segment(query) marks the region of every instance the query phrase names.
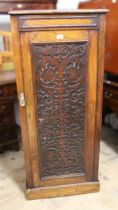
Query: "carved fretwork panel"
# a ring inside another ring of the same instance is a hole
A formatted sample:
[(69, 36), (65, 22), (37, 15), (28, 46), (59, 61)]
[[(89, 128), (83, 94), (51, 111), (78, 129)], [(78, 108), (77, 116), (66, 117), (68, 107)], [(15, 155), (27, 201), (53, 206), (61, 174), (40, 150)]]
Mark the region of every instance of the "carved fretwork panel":
[(67, 176), (72, 174), (81, 175), (85, 173), (84, 158), (85, 130), (85, 126), (86, 84), (87, 63), (88, 57), (88, 41), (82, 42), (65, 43), (37, 44), (31, 44), (32, 64), (33, 66), (36, 102), (37, 121), (38, 135), (38, 141), (40, 148), (40, 163), (41, 179), (48, 177), (54, 176)]

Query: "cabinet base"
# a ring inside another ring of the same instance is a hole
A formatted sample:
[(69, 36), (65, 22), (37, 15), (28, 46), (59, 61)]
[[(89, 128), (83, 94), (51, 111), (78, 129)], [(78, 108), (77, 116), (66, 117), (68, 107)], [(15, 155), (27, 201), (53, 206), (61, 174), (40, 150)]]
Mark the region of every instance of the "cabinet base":
[(27, 199), (31, 199), (46, 198), (57, 197), (66, 196), (82, 194), (96, 192), (100, 191), (99, 190), (100, 186), (99, 182), (90, 182), (88, 183), (72, 184), (68, 185), (54, 186), (48, 187), (44, 187), (31, 189), (27, 189), (26, 191), (26, 195)]

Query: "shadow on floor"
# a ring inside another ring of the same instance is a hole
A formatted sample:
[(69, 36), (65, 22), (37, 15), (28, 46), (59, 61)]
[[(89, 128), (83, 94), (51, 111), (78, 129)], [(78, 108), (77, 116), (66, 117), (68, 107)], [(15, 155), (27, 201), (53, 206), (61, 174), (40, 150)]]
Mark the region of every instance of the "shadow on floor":
[(0, 181), (1, 181), (8, 178), (8, 179), (13, 181), (14, 183), (15, 181), (15, 185), (16, 185), (20, 188), (23, 193), (25, 193), (26, 184), (25, 183), (25, 175), (24, 162), (23, 153), (21, 150), (16, 152), (10, 151), (12, 152), (6, 152), (2, 154), (0, 154)]
[(101, 140), (103, 141), (111, 147), (112, 147), (115, 152), (118, 153), (118, 130), (114, 130), (108, 126), (104, 126), (106, 125), (102, 126), (101, 135)]
[(7, 151), (3, 153), (0, 153), (0, 181), (5, 180), (3, 179), (11, 180), (13, 181), (15, 185), (16, 185), (20, 188), (23, 193), (25, 193), (26, 185), (25, 170), (24, 161), (24, 157), (22, 149), (21, 140), (21, 132), (20, 127), (17, 131), (19, 144), (21, 149), (18, 151)]

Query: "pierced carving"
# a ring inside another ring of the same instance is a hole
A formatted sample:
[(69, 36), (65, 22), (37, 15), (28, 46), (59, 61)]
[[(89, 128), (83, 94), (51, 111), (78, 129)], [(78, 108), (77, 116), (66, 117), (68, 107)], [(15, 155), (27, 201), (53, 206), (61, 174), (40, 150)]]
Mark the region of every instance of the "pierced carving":
[(41, 178), (44, 178), (52, 176), (59, 176), (63, 175), (66, 176), (72, 174), (84, 174), (84, 158), (85, 124), (85, 106), (86, 84), (87, 55), (88, 43), (86, 42), (66, 43), (36, 44), (31, 44), (32, 59), (34, 72), (35, 88), (37, 104), (38, 130), (40, 149), (40, 155), (41, 153), (40, 162)]

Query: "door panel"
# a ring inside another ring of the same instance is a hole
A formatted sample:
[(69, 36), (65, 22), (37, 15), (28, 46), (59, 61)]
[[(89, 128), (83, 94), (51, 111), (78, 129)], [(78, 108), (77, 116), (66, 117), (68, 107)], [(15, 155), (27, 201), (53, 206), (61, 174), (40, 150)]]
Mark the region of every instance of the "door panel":
[(33, 68), (35, 84), (34, 90), (36, 98), (37, 106), (37, 119), (38, 141), (40, 145), (40, 161), (41, 179), (44, 179), (56, 176), (65, 176), (74, 174), (81, 175), (85, 175), (84, 162), (84, 149), (85, 127), (85, 106), (86, 84), (85, 75), (86, 77), (87, 63), (87, 52), (88, 44), (85, 40), (85, 42), (70, 43), (32, 44), (31, 49), (32, 54)]
[[(70, 183), (84, 182), (92, 180), (93, 172), (94, 131), (96, 106), (96, 93), (97, 61), (97, 32), (85, 30), (77, 31), (66, 31), (50, 31), (25, 33), (21, 33), (21, 45), (25, 94), (26, 102), (27, 120), (31, 153), (31, 158), (34, 186), (46, 186)], [(58, 37), (63, 37), (63, 40), (58, 40)], [(60, 34), (64, 36), (56, 36)]]

